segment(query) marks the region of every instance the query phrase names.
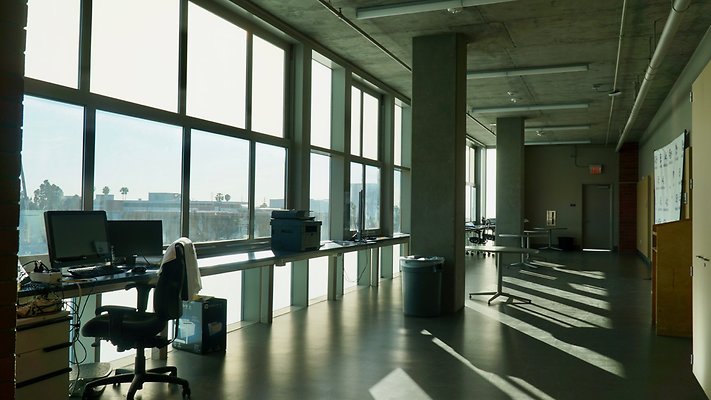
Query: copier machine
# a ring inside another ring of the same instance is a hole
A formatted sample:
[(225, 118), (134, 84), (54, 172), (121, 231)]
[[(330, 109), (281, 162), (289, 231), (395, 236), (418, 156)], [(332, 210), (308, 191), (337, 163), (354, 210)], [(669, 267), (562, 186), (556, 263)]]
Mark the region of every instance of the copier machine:
[(320, 246), (321, 226), (323, 221), (315, 221), (308, 210), (273, 210), (271, 216), (271, 246), (272, 250), (299, 251), (317, 250)]

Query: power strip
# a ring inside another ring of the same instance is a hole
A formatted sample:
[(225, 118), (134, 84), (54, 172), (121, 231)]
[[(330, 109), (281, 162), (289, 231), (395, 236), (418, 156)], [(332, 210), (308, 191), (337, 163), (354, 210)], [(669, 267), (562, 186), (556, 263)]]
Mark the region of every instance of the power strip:
[(50, 284), (60, 284), (61, 282), (62, 276), (61, 272), (29, 272), (30, 278), (33, 282), (38, 282)]

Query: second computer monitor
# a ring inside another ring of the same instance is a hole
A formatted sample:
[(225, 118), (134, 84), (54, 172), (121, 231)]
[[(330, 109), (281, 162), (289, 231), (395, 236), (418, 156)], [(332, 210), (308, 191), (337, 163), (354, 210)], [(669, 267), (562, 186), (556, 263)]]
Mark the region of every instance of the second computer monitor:
[(141, 260), (146, 257), (162, 256), (163, 249), (162, 220), (109, 220), (108, 224), (109, 238), (112, 248), (114, 259), (127, 264), (132, 264), (135, 259)]

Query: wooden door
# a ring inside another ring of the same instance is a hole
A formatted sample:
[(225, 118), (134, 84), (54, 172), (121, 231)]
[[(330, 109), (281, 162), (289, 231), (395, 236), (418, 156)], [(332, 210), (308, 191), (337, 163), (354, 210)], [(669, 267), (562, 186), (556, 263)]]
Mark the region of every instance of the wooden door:
[[(693, 341), (693, 372), (707, 396), (711, 397), (711, 260), (711, 242), (711, 212), (693, 212), (692, 233), (692, 254), (693, 260), (692, 297)], [(711, 151), (711, 95), (711, 63), (709, 63), (693, 84), (691, 143), (697, 156), (692, 158), (692, 170), (697, 172), (692, 184), (692, 204), (701, 205), (711, 204), (711, 178), (707, 175), (711, 168), (711, 157), (703, 156)]]

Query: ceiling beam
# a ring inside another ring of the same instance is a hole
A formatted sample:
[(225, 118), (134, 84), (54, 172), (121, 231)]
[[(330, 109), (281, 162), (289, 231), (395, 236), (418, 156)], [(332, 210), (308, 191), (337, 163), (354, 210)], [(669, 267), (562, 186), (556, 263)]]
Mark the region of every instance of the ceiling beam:
[(508, 2), (516, 0), (421, 0), (417, 1), (409, 1), (392, 4), (362, 7), (356, 8), (356, 19), (367, 19), (410, 14), (440, 10), (457, 9), (467, 7)]

